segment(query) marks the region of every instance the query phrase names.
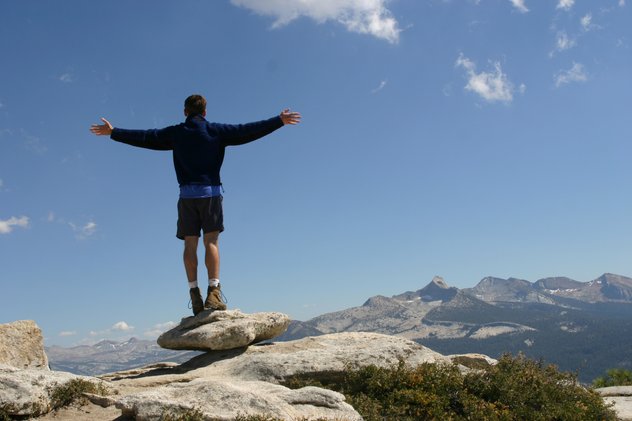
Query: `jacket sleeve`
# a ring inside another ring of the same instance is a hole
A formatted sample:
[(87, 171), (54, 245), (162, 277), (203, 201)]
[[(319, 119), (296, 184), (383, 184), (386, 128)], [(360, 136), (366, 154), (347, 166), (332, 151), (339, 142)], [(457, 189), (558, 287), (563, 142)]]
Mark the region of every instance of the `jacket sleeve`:
[(283, 123), (279, 115), (269, 119), (251, 123), (234, 125), (228, 124), (210, 123), (211, 128), (215, 130), (220, 141), (224, 146), (245, 144), (251, 142), (267, 135), (282, 127)]
[(114, 140), (123, 143), (133, 146), (154, 150), (173, 150), (173, 138), (174, 126), (170, 126), (162, 129), (138, 130), (132, 130), (117, 128), (113, 129), (110, 137)]

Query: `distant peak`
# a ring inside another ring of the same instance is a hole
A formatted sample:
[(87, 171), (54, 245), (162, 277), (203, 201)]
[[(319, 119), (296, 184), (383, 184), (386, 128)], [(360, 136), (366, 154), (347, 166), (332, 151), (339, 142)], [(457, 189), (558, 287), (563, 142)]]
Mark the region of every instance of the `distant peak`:
[(431, 283), (443, 289), (448, 289), (450, 288), (449, 285), (445, 282), (443, 278), (439, 276), (435, 276), (432, 280)]

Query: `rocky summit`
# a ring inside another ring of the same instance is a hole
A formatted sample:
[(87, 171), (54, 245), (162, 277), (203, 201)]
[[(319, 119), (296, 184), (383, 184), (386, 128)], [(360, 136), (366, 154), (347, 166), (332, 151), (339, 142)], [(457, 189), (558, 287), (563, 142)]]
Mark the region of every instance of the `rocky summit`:
[[(233, 420), (248, 416), (288, 420), (339, 420), (358, 421), (362, 418), (340, 393), (311, 386), (291, 390), (281, 383), (300, 373), (314, 379), (345, 370), (370, 366), (389, 367), (402, 363), (412, 367), (425, 363), (458, 363), (493, 364), (497, 362), (484, 355), (475, 354), (444, 356), (406, 338), (366, 332), (347, 332), (330, 334), (286, 342), (268, 343), (232, 349), (208, 351), (184, 363), (159, 363), (149, 366), (96, 377), (80, 377), (67, 373), (38, 368), (18, 368), (0, 364), (0, 417), (25, 419), (35, 417), (42, 421), (107, 421), (130, 419), (155, 421), (169, 419)], [(104, 396), (88, 393), (82, 395), (89, 400), (81, 406), (62, 407), (52, 412), (55, 391), (75, 380), (93, 383), (108, 392)], [(187, 327), (217, 324), (221, 321), (250, 319), (254, 317), (233, 311), (203, 314), (198, 321), (186, 318), (182, 324)], [(602, 392), (606, 401), (614, 402), (615, 408), (623, 414), (629, 397), (628, 389)], [(255, 341), (260, 334), (251, 334)], [(211, 318), (214, 322), (200, 323)], [(273, 325), (285, 325), (284, 321)]]
[(163, 348), (178, 350), (198, 350), (205, 351), (226, 350), (240, 348), (266, 340), (274, 338), (286, 331), (290, 321), (289, 317), (285, 314), (272, 312), (265, 312), (250, 314), (245, 314), (238, 310), (213, 311), (207, 310), (195, 316), (183, 318), (179, 325), (161, 335), (156, 342)]

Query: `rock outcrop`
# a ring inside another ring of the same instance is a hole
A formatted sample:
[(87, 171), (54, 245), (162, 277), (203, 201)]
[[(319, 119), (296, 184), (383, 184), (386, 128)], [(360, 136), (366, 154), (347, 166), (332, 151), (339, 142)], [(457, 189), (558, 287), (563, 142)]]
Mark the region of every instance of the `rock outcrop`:
[(290, 322), (289, 316), (281, 313), (269, 312), (245, 314), (238, 310), (227, 310), (225, 311), (204, 311), (196, 316), (184, 318), (178, 326), (162, 334), (158, 339), (158, 344), (164, 348), (178, 350), (195, 350), (210, 351), (236, 349), (276, 337), (285, 332)]
[(11, 416), (28, 417), (44, 414), (50, 411), (53, 405), (53, 398), (56, 388), (61, 387), (73, 380), (80, 378), (96, 384), (103, 384), (104, 382), (95, 378), (78, 376), (68, 373), (37, 369), (20, 369), (5, 365), (0, 365), (0, 410)]
[(632, 386), (615, 386), (611, 387), (607, 387), (596, 389), (597, 392), (603, 397), (605, 402), (613, 404), (613, 409), (616, 411), (618, 419), (622, 421), (628, 421), (632, 420)]
[(120, 390), (136, 390), (119, 398), (114, 397), (105, 404), (115, 404), (123, 413), (138, 419), (154, 420), (167, 413), (177, 415), (192, 411), (209, 419), (232, 420), (239, 415), (265, 415), (284, 420), (306, 419), (343, 420), (361, 420), (360, 415), (344, 401), (344, 397), (338, 393), (313, 387), (292, 390), (278, 384), (290, 377), (299, 374), (317, 378), (319, 374), (344, 371), (349, 368), (373, 365), (384, 367), (397, 365), (401, 360), (412, 367), (425, 362), (440, 362), (451, 363), (449, 359), (423, 346), (404, 338), (372, 333), (357, 333), (353, 332), (305, 338), (296, 341), (264, 344), (238, 349), (208, 352), (180, 365), (164, 364), (101, 376)]
[(10, 366), (22, 369), (32, 368), (48, 370), (48, 360), (44, 350), (42, 333), (40, 329), (34, 321), (25, 320), (4, 324), (0, 324), (0, 364), (4, 364)]
[(349, 405), (344, 400), (344, 396), (339, 393), (315, 387), (309, 387), (293, 390), (282, 386), (260, 381), (246, 381), (219, 378), (221, 379), (198, 379), (188, 383), (174, 383), (147, 391), (125, 396), (117, 401), (116, 407), (122, 410), (123, 415), (131, 416), (139, 420), (158, 420), (166, 414), (172, 414), (176, 417), (188, 411), (202, 417), (215, 420), (233, 420), (240, 416), (263, 415), (277, 419), (290, 420), (303, 419), (362, 420), (361, 416)]
[(4, 414), (14, 417), (31, 417), (47, 413), (52, 409), (55, 392), (74, 379), (80, 379), (100, 385), (105, 384), (102, 380), (90, 377), (83, 377), (68, 373), (49, 370), (47, 357), (44, 350), (42, 332), (34, 321), (17, 321), (7, 324), (0, 325), (0, 415)]

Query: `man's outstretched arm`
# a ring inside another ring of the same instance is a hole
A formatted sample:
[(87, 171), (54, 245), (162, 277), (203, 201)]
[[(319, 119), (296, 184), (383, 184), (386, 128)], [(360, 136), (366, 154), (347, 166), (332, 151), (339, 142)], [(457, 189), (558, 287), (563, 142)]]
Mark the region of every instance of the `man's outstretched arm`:
[(155, 150), (173, 150), (169, 127), (163, 129), (141, 130), (131, 130), (116, 128), (105, 118), (100, 118), (104, 124), (99, 125), (95, 124), (91, 126), (90, 131), (97, 136), (101, 136), (105, 135), (116, 141), (138, 147)]
[(299, 123), (301, 118), (300, 113), (285, 109), (277, 116), (270, 119), (251, 123), (234, 125), (213, 123), (212, 125), (217, 131), (224, 145), (240, 145), (251, 142), (267, 135), (287, 124), (294, 125)]

